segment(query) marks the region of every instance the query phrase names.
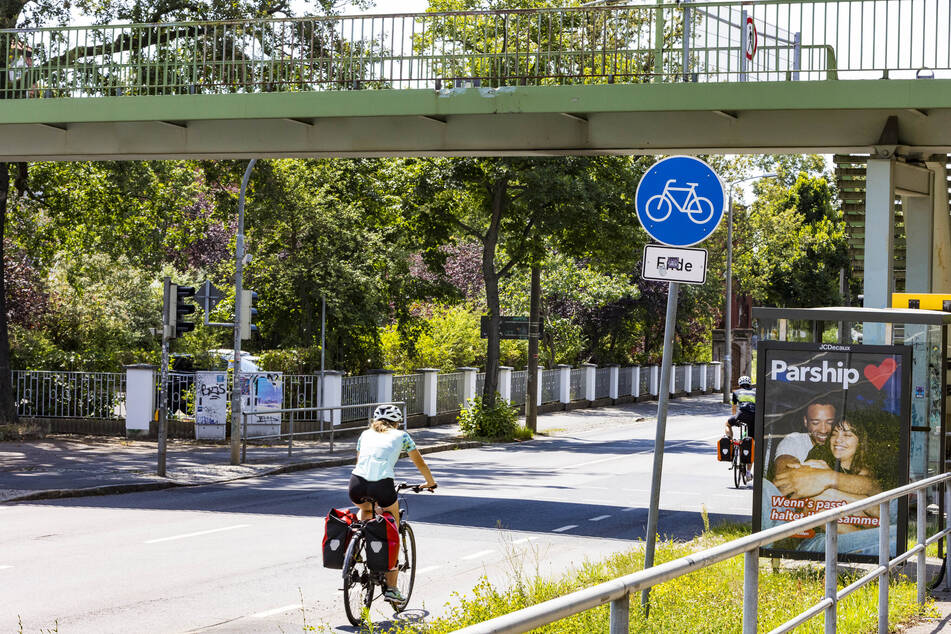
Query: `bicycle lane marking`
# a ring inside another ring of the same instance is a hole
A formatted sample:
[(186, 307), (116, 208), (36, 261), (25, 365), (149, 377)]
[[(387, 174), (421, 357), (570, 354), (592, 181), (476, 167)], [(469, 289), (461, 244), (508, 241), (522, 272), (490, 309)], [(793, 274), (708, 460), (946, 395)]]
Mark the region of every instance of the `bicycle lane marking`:
[(293, 610), (297, 610), (301, 608), (301, 604), (291, 604), (273, 609), (256, 613), (249, 616), (248, 618), (256, 618), (261, 619), (285, 613)]
[(423, 574), (434, 571), (442, 567), (443, 566), (437, 565), (432, 565), (434, 566), (430, 566), (416, 570), (416, 574)]
[(242, 528), (251, 526), (247, 524), (239, 524), (220, 528), (207, 530), (173, 536), (166, 537), (143, 541), (146, 544), (151, 544), (187, 538), (210, 534)]

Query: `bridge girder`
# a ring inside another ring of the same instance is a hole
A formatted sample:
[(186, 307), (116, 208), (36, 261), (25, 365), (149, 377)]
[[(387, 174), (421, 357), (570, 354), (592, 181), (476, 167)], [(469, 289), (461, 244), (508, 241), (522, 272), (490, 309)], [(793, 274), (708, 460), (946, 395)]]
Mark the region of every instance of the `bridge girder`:
[[(924, 159), (933, 154), (951, 154), (951, 80), (840, 80), (836, 81), (714, 84), (704, 83), (466, 88), (443, 91), (419, 90), (369, 90), (318, 92), (8, 100), (0, 101), (0, 156), (5, 160), (125, 160), (130, 159), (516, 155), (727, 153), (864, 153)], [(892, 138), (882, 134), (891, 117), (900, 132)]]

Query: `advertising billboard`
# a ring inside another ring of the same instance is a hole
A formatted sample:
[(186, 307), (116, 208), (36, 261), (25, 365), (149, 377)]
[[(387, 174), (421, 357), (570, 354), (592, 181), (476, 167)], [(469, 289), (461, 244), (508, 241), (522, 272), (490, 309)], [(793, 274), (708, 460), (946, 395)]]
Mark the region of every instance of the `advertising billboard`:
[[(910, 348), (903, 346), (887, 346), (799, 343), (764, 341), (758, 345), (754, 503), (754, 531), (766, 529), (865, 498), (906, 483), (908, 470)], [(838, 555), (841, 561), (877, 562), (880, 518), (877, 507), (838, 520)], [(762, 550), (763, 555), (807, 559), (824, 559), (825, 531), (820, 527), (771, 544)], [(907, 503), (893, 501), (888, 512), (892, 558), (904, 551), (907, 527)]]

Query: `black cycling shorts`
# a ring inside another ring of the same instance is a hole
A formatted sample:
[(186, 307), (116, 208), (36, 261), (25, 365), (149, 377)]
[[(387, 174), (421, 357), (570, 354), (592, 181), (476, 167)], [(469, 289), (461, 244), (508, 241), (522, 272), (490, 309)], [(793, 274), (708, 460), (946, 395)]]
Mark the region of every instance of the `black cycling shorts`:
[(349, 496), (352, 502), (358, 504), (369, 501), (375, 502), (380, 506), (384, 508), (388, 507), (396, 503), (398, 498), (396, 492), (393, 478), (387, 478), (377, 481), (369, 481), (360, 476), (352, 474), (349, 484)]

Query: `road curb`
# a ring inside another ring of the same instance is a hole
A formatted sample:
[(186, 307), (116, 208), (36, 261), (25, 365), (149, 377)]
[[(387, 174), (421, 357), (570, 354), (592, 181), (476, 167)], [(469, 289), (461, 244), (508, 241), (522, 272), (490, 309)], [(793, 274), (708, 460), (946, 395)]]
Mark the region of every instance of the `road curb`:
[[(280, 466), (249, 474), (200, 482), (179, 482), (174, 480), (151, 482), (117, 484), (75, 489), (51, 489), (32, 492), (2, 500), (0, 504), (41, 500), (75, 498), (161, 490), (175, 488), (193, 487), (227, 483), (247, 479), (314, 469), (335, 467), (355, 463), (355, 456), (323, 460), (299, 462)], [(427, 454), (462, 449), (478, 448), (486, 444), (480, 441), (457, 441), (418, 448), (421, 454)]]

